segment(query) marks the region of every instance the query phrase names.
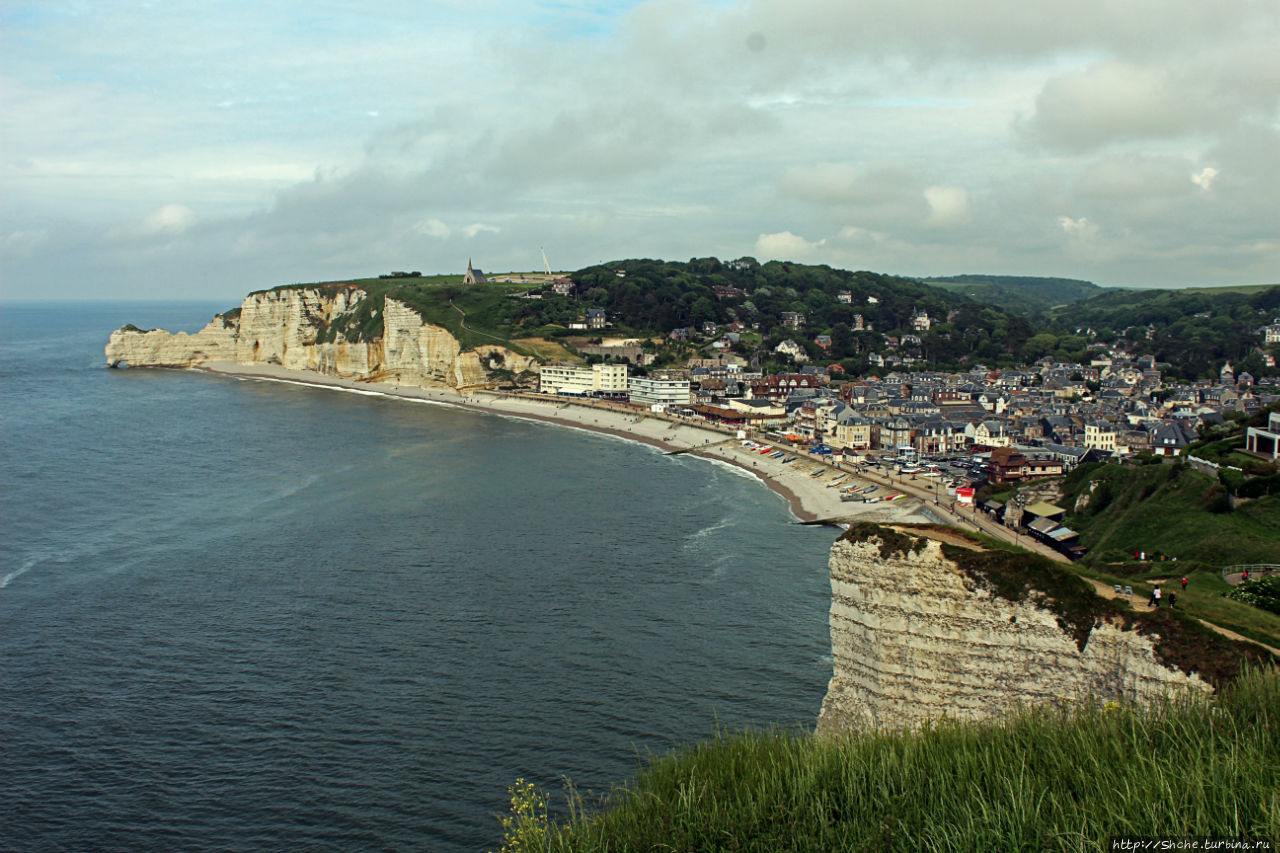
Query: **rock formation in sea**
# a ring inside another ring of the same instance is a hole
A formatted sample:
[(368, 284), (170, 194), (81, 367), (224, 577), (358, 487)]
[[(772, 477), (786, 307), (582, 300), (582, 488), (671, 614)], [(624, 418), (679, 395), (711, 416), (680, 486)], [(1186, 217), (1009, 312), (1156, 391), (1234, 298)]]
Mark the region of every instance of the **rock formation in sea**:
[(830, 624), (834, 671), (818, 722), (818, 732), (911, 728), (942, 719), (979, 720), (996, 717), (1020, 706), (1062, 702), (1127, 700), (1142, 705), (1177, 693), (1207, 693), (1236, 674), (1242, 661), (1264, 655), (1254, 647), (1226, 640), (1189, 618), (1170, 612), (1137, 613), (1116, 601), (1100, 598), (1089, 584), (1062, 567), (1034, 554), (986, 549), (953, 530), (923, 526), (890, 528), (858, 523), (833, 544), (829, 562), (832, 593)]
[[(245, 298), (240, 308), (218, 316), (196, 334), (177, 333), (126, 326), (112, 333), (105, 351), (108, 365), (189, 367), (212, 361), (232, 361), (244, 365), (269, 364), (349, 379), (366, 379), (418, 385), (448, 385), (456, 388), (483, 385), (489, 380), (488, 367), (501, 367), (514, 373), (537, 369), (536, 360), (501, 346), (480, 346), (466, 350), (446, 328), (425, 322), (417, 310), (389, 296), (377, 307), (363, 304), (369, 294), (354, 286), (327, 286), (310, 288), (287, 288), (253, 293)], [(380, 335), (366, 336), (340, 321), (354, 316), (358, 309), (365, 316), (380, 321)]]

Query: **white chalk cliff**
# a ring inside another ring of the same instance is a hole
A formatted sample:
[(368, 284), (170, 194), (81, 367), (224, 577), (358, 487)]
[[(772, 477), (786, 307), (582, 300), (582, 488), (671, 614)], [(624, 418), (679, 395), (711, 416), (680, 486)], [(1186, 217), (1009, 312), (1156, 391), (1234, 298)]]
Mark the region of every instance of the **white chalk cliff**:
[(996, 717), (1017, 707), (1065, 700), (1125, 700), (1143, 704), (1180, 691), (1210, 691), (1209, 682), (1162, 663), (1155, 650), (1159, 637), (1124, 628), (1121, 620), (1103, 618), (1081, 630), (1070, 626), (1036, 593), (1019, 602), (1007, 599), (945, 555), (940, 542), (910, 530), (868, 535), (865, 529), (848, 533), (834, 544), (829, 562), (832, 597), (830, 627), (834, 670), (818, 721), (818, 732), (913, 728), (938, 719), (979, 720)]
[(348, 340), (338, 332), (321, 341), (321, 331), (361, 305), (369, 295), (356, 287), (282, 289), (249, 294), (239, 309), (217, 317), (196, 334), (141, 330), (128, 326), (113, 332), (105, 350), (108, 365), (190, 367), (213, 361), (233, 361), (243, 365), (268, 364), (355, 380), (366, 379), (420, 385), (444, 384), (457, 388), (483, 385), (489, 380), (488, 365), (514, 371), (537, 370), (537, 361), (501, 346), (481, 346), (467, 352), (445, 328), (427, 323), (414, 309), (390, 297), (372, 312), (382, 311), (382, 336), (371, 340)]

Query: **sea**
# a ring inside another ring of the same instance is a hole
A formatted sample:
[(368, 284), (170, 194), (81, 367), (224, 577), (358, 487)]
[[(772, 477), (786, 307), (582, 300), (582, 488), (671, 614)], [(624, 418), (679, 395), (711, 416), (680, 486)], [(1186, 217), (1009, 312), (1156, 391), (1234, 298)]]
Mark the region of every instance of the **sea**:
[(797, 525), (784, 500), (736, 469), (585, 431), (429, 403), (183, 370), (106, 368), (102, 347), (122, 323), (195, 332), (225, 303), (0, 304), (0, 851), (481, 851), (499, 848), (512, 785), (521, 778), (542, 787), (562, 814), (566, 779), (592, 803), (632, 779), (647, 760), (727, 731), (758, 729), (812, 730), (831, 671), (826, 556), (837, 530)]

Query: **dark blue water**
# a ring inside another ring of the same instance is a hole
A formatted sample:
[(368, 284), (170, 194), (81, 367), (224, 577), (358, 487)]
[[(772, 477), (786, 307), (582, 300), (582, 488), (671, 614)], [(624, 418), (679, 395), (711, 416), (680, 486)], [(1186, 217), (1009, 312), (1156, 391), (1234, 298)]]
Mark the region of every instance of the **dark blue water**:
[(479, 850), (498, 846), (508, 786), (521, 776), (559, 792), (561, 776), (600, 793), (634, 773), (638, 755), (705, 738), (718, 726), (813, 726), (830, 672), (825, 559), (833, 532), (793, 525), (783, 501), (734, 471), (606, 437), (427, 404), (181, 371), (104, 369), (102, 348), (110, 331), (123, 323), (195, 330), (224, 305), (0, 307), (0, 513), (0, 850)]

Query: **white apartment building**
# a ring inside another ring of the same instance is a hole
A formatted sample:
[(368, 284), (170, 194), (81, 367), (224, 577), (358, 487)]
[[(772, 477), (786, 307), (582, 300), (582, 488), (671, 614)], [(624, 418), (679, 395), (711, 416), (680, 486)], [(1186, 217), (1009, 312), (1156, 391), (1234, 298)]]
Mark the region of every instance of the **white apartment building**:
[(624, 396), (628, 391), (628, 364), (597, 364), (588, 366), (560, 363), (549, 363), (540, 368), (540, 389), (541, 393), (563, 396)]
[(1116, 453), (1118, 433), (1112, 424), (1100, 421), (1086, 423), (1083, 447)]
[(1268, 416), (1268, 425), (1266, 429), (1255, 427), (1247, 428), (1247, 437), (1246, 448), (1248, 452), (1257, 454), (1275, 460), (1280, 459), (1280, 412), (1271, 412)]
[(650, 406), (651, 408), (682, 407), (691, 405), (692, 401), (691, 386), (689, 380), (662, 379), (643, 377), (629, 377), (628, 384), (631, 403)]

